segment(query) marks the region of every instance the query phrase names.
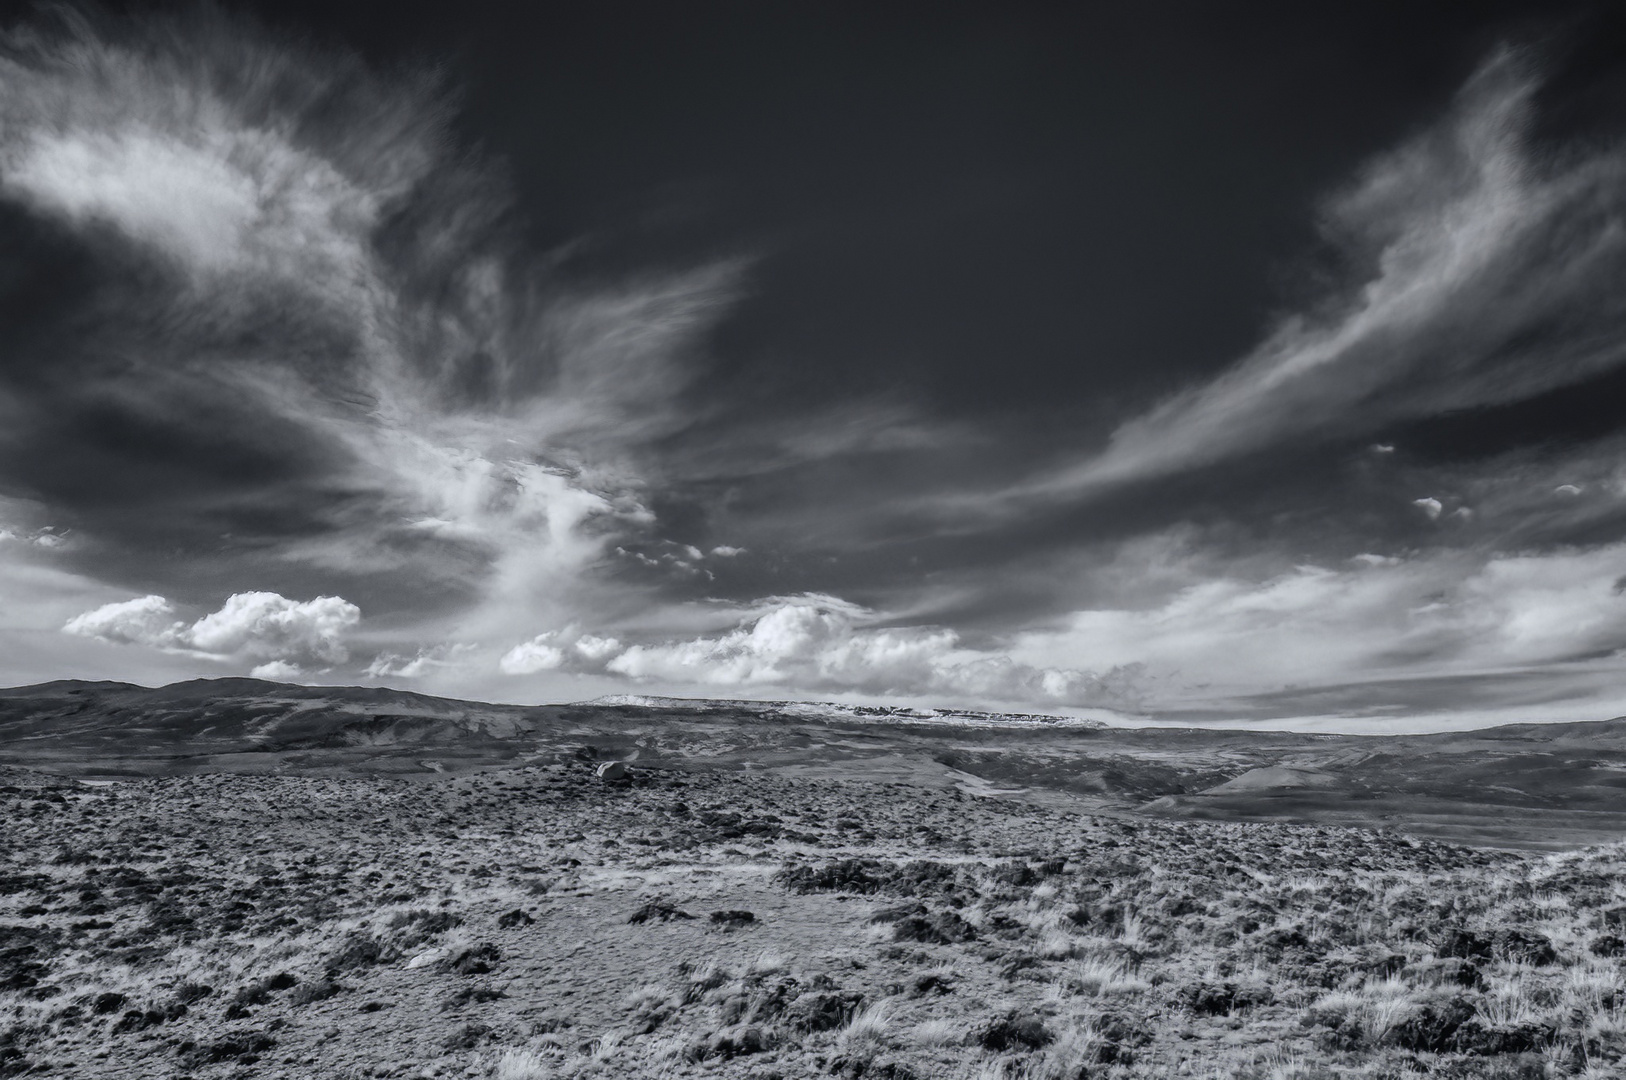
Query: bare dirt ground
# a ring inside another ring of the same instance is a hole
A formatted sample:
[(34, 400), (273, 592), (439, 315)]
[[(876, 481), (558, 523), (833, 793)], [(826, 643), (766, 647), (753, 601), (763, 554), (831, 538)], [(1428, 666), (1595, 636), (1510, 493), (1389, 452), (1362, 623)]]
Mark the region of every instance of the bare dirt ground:
[(1626, 851), (1620, 845), (1549, 854), (1480, 850), (1356, 827), (1102, 817), (1070, 797), (1020, 798), (987, 777), (880, 755), (862, 780), (819, 766), (714, 770), (657, 762), (624, 786), (602, 784), (584, 758), (394, 776), (242, 775), (132, 776), (97, 784), (12, 768), (0, 786), (0, 1075), (133, 1078), (588, 1077), (1259, 1077), (1619, 1077), (1626, 1072)]

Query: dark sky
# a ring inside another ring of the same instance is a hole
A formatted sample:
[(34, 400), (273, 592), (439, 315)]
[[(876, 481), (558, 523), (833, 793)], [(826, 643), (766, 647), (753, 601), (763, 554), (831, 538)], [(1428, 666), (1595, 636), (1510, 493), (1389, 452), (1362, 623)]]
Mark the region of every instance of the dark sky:
[(1618, 405), (1626, 388), (1626, 17), (1607, 4), (283, 3), (197, 6), (122, 4), (65, 15), (8, 4), (0, 106), (0, 626), (8, 680), (243, 673), (310, 681), (375, 681), (488, 698), (538, 700), (621, 693), (843, 698), (1209, 720), (1380, 727), (1609, 715), (1626, 632), (1626, 466)]

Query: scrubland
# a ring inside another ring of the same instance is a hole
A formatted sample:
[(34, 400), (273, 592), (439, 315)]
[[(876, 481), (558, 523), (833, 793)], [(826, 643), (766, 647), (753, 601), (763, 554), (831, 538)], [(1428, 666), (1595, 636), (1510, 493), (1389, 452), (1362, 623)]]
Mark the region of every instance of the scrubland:
[(1130, 819), (937, 787), (788, 776), (765, 771), (638, 770), (629, 786), (602, 785), (584, 761), (427, 779), (209, 775), (134, 779), (96, 787), (13, 769), (0, 783), (0, 1076), (235, 1077), (722, 1077), (1021, 1078), (1622, 1077), (1626, 1067), (1626, 846), (1547, 854), (1476, 850), (1373, 829)]

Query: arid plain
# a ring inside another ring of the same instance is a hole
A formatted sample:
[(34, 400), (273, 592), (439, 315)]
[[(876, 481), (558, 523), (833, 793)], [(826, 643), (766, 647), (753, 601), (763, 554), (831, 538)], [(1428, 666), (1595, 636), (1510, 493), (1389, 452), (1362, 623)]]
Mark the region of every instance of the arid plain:
[[(1398, 738), (1099, 728), (1078, 722), (782, 704), (651, 702), (525, 708), (472, 704), (391, 692), (214, 679), (155, 689), (69, 682), (1, 692), (0, 1075), (156, 1077), (1053, 1077), (1617, 1077), (1626, 1067), (1626, 723), (1570, 724)], [(608, 760), (631, 766), (624, 781), (596, 775)]]

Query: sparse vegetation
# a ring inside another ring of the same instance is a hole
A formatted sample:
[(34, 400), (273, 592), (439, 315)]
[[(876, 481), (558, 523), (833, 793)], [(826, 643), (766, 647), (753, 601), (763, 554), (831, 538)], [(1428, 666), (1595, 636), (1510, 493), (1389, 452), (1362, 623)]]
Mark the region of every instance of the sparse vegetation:
[[(598, 785), (586, 765), (562, 764), (432, 780), (209, 776), (134, 780), (95, 789), (20, 772), (7, 778), (0, 890), (0, 1075), (379, 1077), (779, 1076), (1068, 1078), (1605, 1077), (1626, 1071), (1625, 846), (1541, 856), (1478, 850), (1370, 831), (1287, 825), (1128, 821), (926, 787), (723, 773), (640, 773), (628, 787)], [(860, 806), (863, 831), (825, 827)]]

